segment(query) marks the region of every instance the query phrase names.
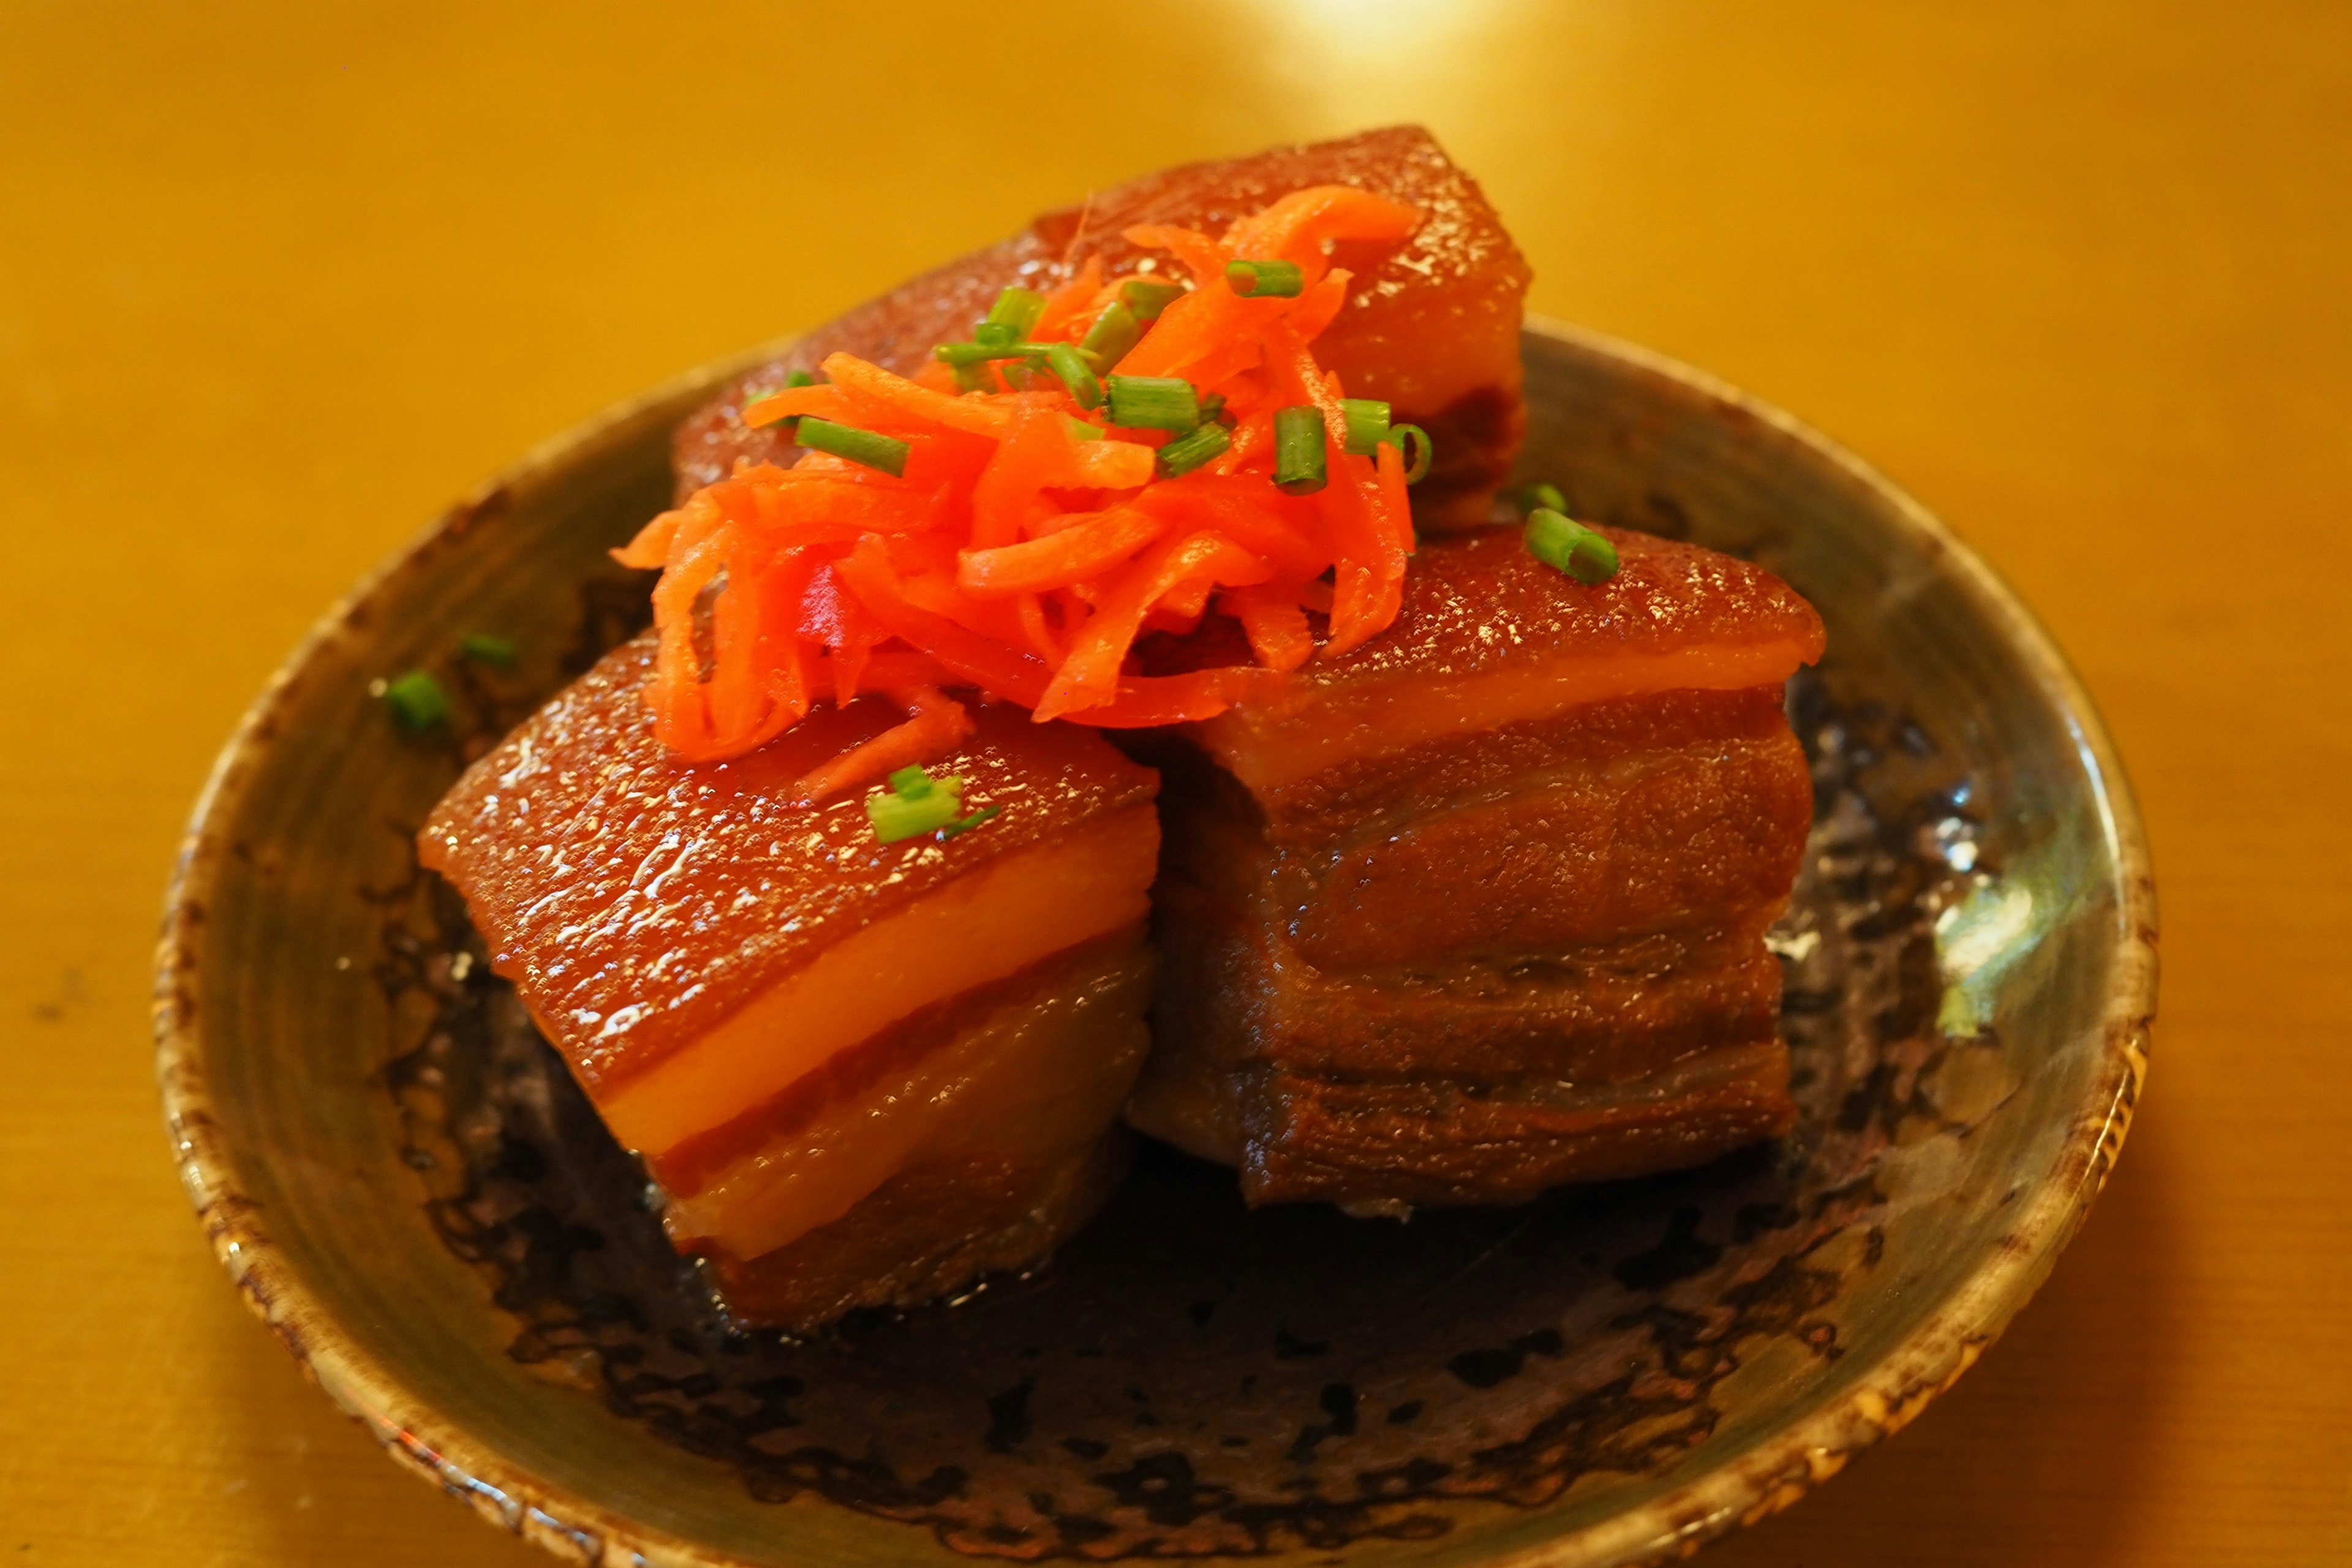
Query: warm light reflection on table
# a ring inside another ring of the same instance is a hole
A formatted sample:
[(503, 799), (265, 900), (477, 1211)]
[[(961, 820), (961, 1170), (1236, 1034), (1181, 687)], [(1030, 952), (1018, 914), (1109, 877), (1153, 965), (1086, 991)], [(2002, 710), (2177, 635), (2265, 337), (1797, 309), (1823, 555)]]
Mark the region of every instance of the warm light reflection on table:
[(2352, 832), (2341, 802), (2352, 752), (2341, 554), (2352, 472), (2352, 11), (2267, 1), (2223, 8), (1498, 0), (1215, 0), (1188, 7), (725, 5), (502, 11), (430, 1), (394, 8), (18, 5), (0, 14), (0, 527), (21, 593), (0, 637), (15, 709), (0, 761), (8, 1042), (0, 1110), (8, 1270), (0, 1435), (0, 1562), (441, 1564), (539, 1561), (386, 1464), (240, 1310), (173, 1189), (144, 1064), (145, 959), (177, 826), (233, 718), (320, 607), (441, 504), (539, 439), (677, 371), (809, 322), (1100, 184), (1175, 161), (1419, 118), (1484, 180), (1538, 269), (1534, 305), (1702, 364), (1832, 432), (1940, 510), (2046, 619), (2111, 720), (2155, 837), (2168, 959), (2151, 1089), (2116, 1183), (2042, 1296), (1948, 1399), (1797, 1510), (1709, 1554), (1730, 1563), (2317, 1563), (2352, 1556), (2352, 1363), (2341, 1305), (2352, 1293), (2344, 1163), (2352, 1078)]

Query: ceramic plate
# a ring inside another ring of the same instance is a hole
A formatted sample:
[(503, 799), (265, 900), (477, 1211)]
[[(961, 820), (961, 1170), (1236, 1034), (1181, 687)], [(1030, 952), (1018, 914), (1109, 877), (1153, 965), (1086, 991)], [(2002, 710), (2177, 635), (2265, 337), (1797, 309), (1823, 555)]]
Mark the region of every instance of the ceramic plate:
[[(488, 965), (455, 898), (412, 862), (409, 836), (465, 762), (644, 619), (644, 590), (603, 554), (666, 501), (667, 430), (737, 366), (693, 376), (541, 450), (452, 513), (332, 613), (269, 687), (227, 749), (195, 815), (173, 893), (157, 982), (161, 1079), (183, 1178), (240, 1289), (327, 1392), (404, 1463), (506, 1529), (588, 1563), (788, 1564), (1243, 1556), (1327, 1563), (1612, 1564), (1662, 1559), (1787, 1504), (1909, 1419), (1974, 1360), (2047, 1273), (2113, 1164), (2140, 1086), (2154, 991), (2154, 902), (2138, 822), (2100, 724), (2049, 641), (1993, 577), (1924, 510), (1826, 440), (1706, 377), (1591, 334), (1537, 324), (1526, 335), (1531, 426), (1523, 470), (1561, 484), (1577, 515), (1690, 539), (1769, 563), (1823, 611), (1831, 653), (1790, 694), (1816, 779), (1816, 824), (1793, 910), (1777, 931), (1801, 1122), (1785, 1142), (1688, 1173), (1554, 1194), (1528, 1207), (1360, 1223), (1317, 1206), (1244, 1212), (1228, 1173), (1150, 1151), (1105, 1215), (1045, 1268), (913, 1313), (861, 1315), (812, 1343), (729, 1335), (662, 1242), (642, 1185)], [(420, 738), (393, 725), (370, 684), (418, 666), (438, 670), (456, 698), (455, 721)], [(482, 630), (520, 646), (510, 671), (462, 661), (457, 641)]]

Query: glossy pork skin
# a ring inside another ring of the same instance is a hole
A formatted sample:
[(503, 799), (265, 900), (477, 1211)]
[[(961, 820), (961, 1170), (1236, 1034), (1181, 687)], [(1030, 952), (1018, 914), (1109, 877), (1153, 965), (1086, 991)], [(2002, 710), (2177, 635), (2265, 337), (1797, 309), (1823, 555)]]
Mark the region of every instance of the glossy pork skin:
[(1121, 231), (1142, 223), (1192, 227), (1213, 235), (1292, 191), (1318, 184), (1347, 184), (1414, 205), (1425, 214), (1420, 230), (1398, 247), (1342, 243), (1333, 259), (1354, 273), (1347, 305), (1314, 346), (1319, 363), (1339, 374), (1348, 395), (1391, 401), (1397, 422), (1421, 424), (1434, 438), (1436, 467), (1412, 492), (1415, 523), (1423, 530), (1456, 529), (1483, 522), (1525, 429), (1518, 334), (1529, 270), (1480, 189), (1421, 128), (1399, 125), (1331, 142), (1179, 167), (1097, 193), (1084, 205), (1044, 216), (1013, 237), (929, 273), (808, 334), (778, 361), (743, 379), (680, 426), (674, 451), (680, 494), (726, 476), (738, 458), (780, 459), (792, 449), (779, 432), (749, 430), (740, 416), (746, 389), (772, 387), (789, 369), (814, 370), (827, 353), (847, 352), (911, 374), (940, 342), (963, 339), (1005, 285), (1047, 288), (1065, 280), (1091, 255), (1111, 274), (1159, 255), (1129, 246)]
[[(641, 693), (653, 657), (649, 635), (617, 649), (471, 767), (438, 805), (418, 838), (421, 860), (457, 885), (490, 946), (494, 969), (513, 981), (550, 1038), (601, 1102), (658, 1070), (775, 984), (845, 940), (883, 923), (993, 860), (1058, 841), (1081, 826), (1150, 802), (1156, 781), (1083, 729), (1033, 724), (1024, 710), (976, 705), (977, 735), (932, 770), (963, 775), (967, 802), (1004, 807), (985, 827), (940, 844), (929, 836), (894, 845), (877, 844), (859, 797), (847, 795), (812, 808), (793, 804), (793, 784), (814, 767), (904, 719), (878, 699), (817, 708), (797, 727), (753, 753), (721, 763), (684, 763), (661, 748)], [(1104, 931), (1135, 911), (1099, 910)]]
[(1554, 1184), (1693, 1164), (1787, 1126), (1786, 1050), (1776, 1037), (1780, 971), (1762, 939), (1787, 900), (1811, 816), (1810, 773), (1782, 711), (1781, 683), (1823, 646), (1818, 616), (1761, 569), (1685, 545), (1614, 531), (1623, 568), (1611, 584), (1588, 588), (1527, 557), (1515, 530), (1430, 543), (1416, 563), (1398, 624), (1362, 649), (1201, 726), (1168, 755), (1156, 924), (1167, 966), (1154, 1016), (1160, 1042), (1129, 1113), (1139, 1128), (1236, 1164), (1253, 1203), (1313, 1198), (1372, 1206), (1518, 1200)]
[(1268, 805), (1276, 835), (1315, 828), (1325, 814), (1433, 771), (1466, 784), (1454, 753), (1441, 744), (1602, 702), (1688, 691), (1775, 688), (1823, 649), (1821, 617), (1802, 598), (1763, 568), (1699, 547), (1628, 531), (1602, 530), (1620, 548), (1620, 570), (1607, 584), (1587, 587), (1528, 556), (1517, 530), (1490, 528), (1420, 552), (1408, 574), (1397, 623), (1342, 659), (1310, 661), (1290, 678), (1192, 731), (1202, 748)]
[[(824, 708), (760, 752), (724, 763), (684, 764), (659, 747), (642, 696), (651, 644), (642, 638), (610, 656), (467, 772), (419, 836), (420, 858), (460, 889), (492, 954), (624, 1145), (638, 1151), (670, 1200), (664, 1219), (675, 1243), (737, 1273), (821, 1230), (834, 1240), (809, 1245), (826, 1266), (767, 1281), (730, 1307), (745, 1320), (807, 1329), (856, 1302), (898, 1300), (964, 1259), (1003, 1268), (1029, 1263), (1083, 1219), (1107, 1190), (1071, 1184), (1107, 1169), (1104, 1143), (1145, 1051), (1140, 1016), (1151, 973), (1142, 929), (1158, 844), (1153, 777), (1086, 730), (1033, 724), (1023, 710), (977, 705), (974, 734), (932, 769), (963, 777), (967, 806), (1001, 805), (1001, 815), (958, 837), (877, 844), (858, 797), (803, 807), (791, 798), (803, 773), (901, 718), (878, 700)], [(988, 1200), (949, 1209), (865, 1202), (908, 1174), (977, 1158), (988, 1162)], [(855, 1278), (850, 1263), (884, 1244), (936, 1268)]]

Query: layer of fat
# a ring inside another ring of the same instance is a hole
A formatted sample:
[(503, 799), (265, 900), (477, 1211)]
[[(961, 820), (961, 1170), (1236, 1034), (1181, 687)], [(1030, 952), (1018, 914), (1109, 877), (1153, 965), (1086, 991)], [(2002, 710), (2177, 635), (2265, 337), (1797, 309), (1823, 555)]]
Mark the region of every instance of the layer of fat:
[(765, 1102), (836, 1055), (915, 1012), (1144, 918), (1159, 846), (1156, 816), (1149, 805), (1117, 813), (1045, 843), (1003, 857), (828, 947), (815, 958), (772, 984), (696, 1041), (596, 1100), (601, 1115), (622, 1145), (654, 1156)]
[(1042, 1165), (1094, 1143), (1111, 1126), (1150, 1047), (1142, 1013), (1150, 998), (1151, 963), (1139, 927), (1133, 937), (1084, 967), (1055, 975), (1047, 993), (1010, 1001), (976, 1019), (939, 1047), (853, 1099), (737, 1161), (690, 1197), (670, 1199), (664, 1224), (681, 1250), (710, 1245), (743, 1260), (757, 1258), (848, 1213), (856, 1204), (912, 1163), (975, 1153), (999, 1153)]
[(1793, 639), (1746, 645), (1705, 645), (1662, 654), (1578, 658), (1462, 677), (1412, 673), (1337, 686), (1296, 686), (1288, 696), (1239, 707), (1193, 726), (1193, 733), (1213, 757), (1255, 792), (1276, 790), (1353, 762), (1401, 753), (1426, 742), (1550, 717), (1592, 703), (1682, 690), (1733, 690), (1783, 682), (1801, 666), (1808, 650)]

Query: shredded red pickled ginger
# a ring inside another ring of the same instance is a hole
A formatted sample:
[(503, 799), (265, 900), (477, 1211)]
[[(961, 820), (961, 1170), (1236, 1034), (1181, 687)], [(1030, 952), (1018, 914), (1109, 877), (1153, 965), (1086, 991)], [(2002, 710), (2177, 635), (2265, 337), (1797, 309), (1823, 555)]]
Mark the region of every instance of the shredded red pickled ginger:
[[(1180, 478), (1158, 479), (1154, 455), (1169, 433), (1108, 426), (1108, 404), (1087, 413), (1063, 386), (956, 394), (947, 366), (934, 363), (911, 380), (845, 353), (824, 361), (825, 383), (770, 395), (745, 412), (754, 426), (809, 415), (897, 438), (910, 448), (900, 478), (813, 449), (789, 468), (748, 464), (650, 521), (616, 558), (662, 574), (653, 595), (659, 649), (647, 695), (660, 740), (683, 758), (714, 761), (751, 751), (798, 722), (813, 702), (880, 690), (909, 709), (909, 721), (802, 782), (812, 800), (943, 750), (966, 731), (944, 689), (974, 689), (1050, 718), (1115, 728), (1157, 725), (1219, 713), (1270, 672), (1292, 670), (1318, 651), (1307, 612), (1328, 616), (1322, 655), (1351, 649), (1393, 621), (1412, 541), (1402, 453), (1384, 442), (1374, 458), (1347, 454), (1339, 380), (1318, 365), (1310, 346), (1342, 306), (1349, 273), (1328, 266), (1330, 240), (1402, 241), (1421, 221), (1418, 211), (1347, 186), (1296, 191), (1215, 238), (1188, 229), (1135, 227), (1130, 242), (1171, 253), (1193, 279), (1107, 375), (1180, 376), (1224, 399), (1233, 443), (1224, 455)], [(1146, 630), (1189, 631), (1213, 610), (1240, 622), (1255, 662), (1158, 678), (1134, 672), (1133, 644)], [(1274, 412), (1303, 405), (1323, 412), (1328, 484), (1311, 495), (1286, 495), (1272, 483)], [(1129, 282), (1090, 263), (1049, 299), (1031, 339), (1076, 342)], [(1234, 258), (1289, 260), (1303, 269), (1304, 288), (1293, 298), (1236, 295), (1223, 273)]]

